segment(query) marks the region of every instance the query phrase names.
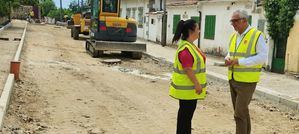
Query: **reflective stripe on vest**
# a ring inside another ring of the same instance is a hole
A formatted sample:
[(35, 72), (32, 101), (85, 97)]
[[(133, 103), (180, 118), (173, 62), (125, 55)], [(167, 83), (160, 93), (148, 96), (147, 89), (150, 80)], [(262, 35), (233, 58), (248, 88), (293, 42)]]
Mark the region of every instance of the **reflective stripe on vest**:
[[(184, 40), (179, 41), (179, 46), (177, 50), (174, 62), (173, 69), (170, 86), (169, 89), (169, 95), (174, 98), (182, 100), (204, 99), (206, 95), (206, 88), (207, 84), (206, 80), (206, 76), (205, 72), (206, 72), (204, 60), (201, 56), (199, 52), (197, 51), (195, 46)], [(195, 91), (195, 87), (194, 84), (187, 75), (179, 59), (179, 53), (185, 49), (188, 49), (191, 55), (193, 56), (194, 60), (192, 67), (192, 71), (193, 71), (198, 82), (202, 87), (202, 93), (198, 95)]]
[[(192, 71), (196, 74), (201, 73), (205, 73), (206, 72), (206, 68), (200, 69), (200, 67), (197, 67), (197, 69)], [(186, 74), (186, 71), (184, 70), (179, 70), (177, 66), (177, 68), (173, 67), (173, 71), (180, 74)]]
[[(246, 57), (245, 58), (256, 55), (257, 54), (253, 54), (252, 56), (251, 51), (251, 49), (254, 43), (255, 42), (253, 42), (256, 35), (258, 31), (256, 30), (255, 29), (250, 39), (248, 48), (247, 49), (246, 53), (244, 53), (236, 52), (238, 50), (234, 50), (236, 51), (234, 52), (228, 52), (230, 53), (230, 57), (231, 56)], [(234, 35), (230, 41), (230, 46), (234, 37), (235, 39), (236, 34), (234, 34)]]
[[(194, 90), (195, 88), (195, 86), (183, 86), (175, 85), (172, 81), (171, 83), (171, 87), (172, 85), (175, 89), (182, 90)], [(203, 84), (200, 84), (202, 88), (206, 88), (207, 84), (207, 83)]]
[[(256, 55), (256, 50), (255, 52), (257, 42), (259, 37), (262, 33), (257, 30), (258, 29), (252, 28), (246, 33), (239, 45), (237, 45), (237, 37), (236, 33), (231, 37), (230, 42), (230, 49), (229, 53), (231, 57), (240, 59), (243, 58), (247, 58)], [(258, 82), (259, 80), (262, 65), (259, 65), (248, 67), (240, 65), (238, 66), (229, 67), (228, 76), (229, 80), (233, 78), (234, 78), (234, 80), (242, 82)]]
[[(193, 71), (195, 74), (202, 73), (206, 72), (206, 69), (205, 68), (201, 69), (201, 64), (200, 59), (198, 55), (196, 55), (197, 63), (200, 63), (198, 64), (197, 65), (196, 70), (193, 70)], [(173, 71), (180, 74), (186, 74), (186, 71), (184, 70), (179, 70), (179, 69), (178, 65), (177, 67), (173, 67)], [(183, 47), (185, 47), (185, 45), (181, 45), (178, 49), (179, 50)], [(193, 52), (197, 51), (198, 50), (194, 50), (193, 47), (191, 47)]]
[(236, 68), (232, 69), (234, 68), (230, 67), (229, 68), (230, 71), (233, 69), (234, 72), (261, 72), (262, 69), (260, 68)]

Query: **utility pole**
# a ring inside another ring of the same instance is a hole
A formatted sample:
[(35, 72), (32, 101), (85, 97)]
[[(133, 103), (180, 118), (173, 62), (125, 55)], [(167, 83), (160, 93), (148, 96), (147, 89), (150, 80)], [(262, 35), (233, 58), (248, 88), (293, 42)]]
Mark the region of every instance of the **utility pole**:
[(166, 4), (166, 0), (163, 0), (161, 2), (163, 1), (163, 5), (164, 5), (163, 9), (162, 24), (162, 31), (161, 35), (162, 33), (161, 37), (162, 35), (161, 40), (161, 44), (163, 47), (166, 46), (166, 39), (167, 35), (166, 37), (167, 33), (167, 17)]
[(62, 21), (63, 10), (62, 9), (62, 0), (60, 0), (60, 21)]
[(83, 0), (81, 0), (81, 11), (83, 7)]
[(78, 12), (81, 12), (80, 4), (80, 0), (78, 0)]

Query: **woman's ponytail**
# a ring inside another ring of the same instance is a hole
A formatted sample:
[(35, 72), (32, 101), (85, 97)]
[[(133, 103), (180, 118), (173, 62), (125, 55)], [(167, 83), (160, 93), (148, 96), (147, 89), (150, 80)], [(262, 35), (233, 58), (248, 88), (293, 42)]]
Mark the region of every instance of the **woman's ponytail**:
[(175, 34), (172, 40), (172, 45), (175, 41), (176, 43), (181, 37), (181, 36), (183, 29), (185, 21), (183, 20), (181, 20), (178, 24), (176, 29)]
[(194, 31), (196, 27), (196, 23), (197, 24), (195, 20), (191, 19), (189, 19), (185, 21), (183, 20), (182, 20), (178, 23), (177, 28), (175, 32), (175, 34), (172, 40), (172, 45), (175, 41), (176, 42), (181, 38), (183, 40), (187, 40), (188, 37), (189, 39), (189, 33), (190, 31)]

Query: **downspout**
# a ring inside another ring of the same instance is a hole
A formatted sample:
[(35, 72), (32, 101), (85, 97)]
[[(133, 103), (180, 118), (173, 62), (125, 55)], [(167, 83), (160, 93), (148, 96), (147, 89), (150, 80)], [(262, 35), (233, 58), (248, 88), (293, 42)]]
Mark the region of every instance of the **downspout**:
[[(166, 37), (167, 33), (167, 17), (166, 4), (166, 0), (164, 0), (163, 3), (164, 6), (163, 9), (162, 24), (162, 33), (161, 37), (162, 35), (161, 40), (161, 44), (163, 47), (166, 46), (167, 42), (167, 38), (166, 40), (167, 36)], [(162, 0), (161, 0), (161, 4), (162, 2)], [(162, 6), (161, 7), (162, 9)]]
[(199, 11), (199, 24), (198, 24), (200, 28), (200, 31), (198, 41), (198, 48), (200, 48), (200, 43), (202, 30), (201, 26), (202, 18), (202, 13), (203, 12)]

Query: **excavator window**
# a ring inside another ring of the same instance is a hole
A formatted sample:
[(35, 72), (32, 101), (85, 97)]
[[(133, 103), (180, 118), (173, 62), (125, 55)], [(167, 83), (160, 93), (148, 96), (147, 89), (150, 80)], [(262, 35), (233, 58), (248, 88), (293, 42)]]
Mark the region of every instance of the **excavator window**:
[(118, 4), (118, 0), (103, 0), (103, 2), (102, 6), (103, 12), (113, 13), (117, 13)]

